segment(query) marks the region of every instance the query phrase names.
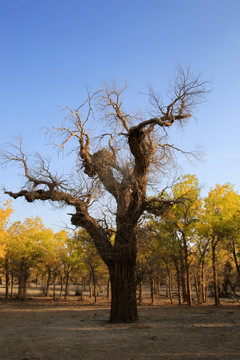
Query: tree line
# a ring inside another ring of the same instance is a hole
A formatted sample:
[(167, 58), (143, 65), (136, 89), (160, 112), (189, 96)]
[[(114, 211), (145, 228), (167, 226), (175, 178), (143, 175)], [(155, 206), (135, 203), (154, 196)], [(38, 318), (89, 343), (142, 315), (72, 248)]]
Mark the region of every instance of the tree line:
[(163, 275), (168, 288), (170, 300), (172, 302), (172, 294), (173, 284), (176, 284), (179, 305), (184, 302), (191, 306), (193, 299), (192, 291), (194, 290), (195, 300), (199, 303), (205, 303), (209, 294), (214, 297), (215, 305), (220, 305), (220, 296), (227, 296), (232, 295), (236, 297), (240, 284), (240, 196), (231, 184), (217, 185), (211, 189), (206, 197), (201, 197), (201, 189), (197, 178), (193, 175), (187, 175), (182, 177), (178, 183), (174, 185), (169, 196), (185, 197), (184, 204), (174, 204), (172, 208), (165, 212), (161, 217), (151, 216), (139, 231), (139, 243), (138, 266), (140, 270), (147, 265), (151, 288), (152, 299), (154, 303), (154, 284), (159, 282)]
[[(195, 175), (186, 175), (181, 177), (165, 195), (168, 198), (183, 198), (185, 203), (176, 203), (161, 215), (147, 215), (139, 225), (137, 233), (137, 251), (136, 274), (137, 296), (139, 304), (143, 301), (142, 286), (149, 286), (151, 293), (151, 300), (154, 305), (156, 295), (159, 294), (161, 286), (165, 286), (170, 303), (176, 296), (179, 304), (186, 303), (191, 306), (193, 301), (201, 304), (206, 302), (209, 295), (214, 297), (215, 305), (219, 305), (221, 296), (233, 296), (237, 298), (240, 280), (240, 196), (231, 184), (217, 185), (211, 189), (206, 197), (202, 197), (198, 180)], [(5, 203), (0, 210), (0, 270), (5, 286), (5, 299), (13, 298), (13, 285), (18, 284), (18, 298), (26, 299), (27, 284), (30, 280), (41, 283), (44, 295), (49, 296), (51, 283), (53, 299), (67, 297), (69, 284), (73, 282), (89, 286), (90, 296), (95, 296), (96, 302), (99, 287), (106, 284), (108, 289), (107, 297), (110, 297), (109, 274), (106, 266), (99, 255), (92, 239), (84, 229), (76, 230), (71, 236), (64, 230), (55, 233), (50, 229), (45, 228), (40, 218), (31, 218), (8, 225), (9, 217), (11, 213), (11, 203)], [(111, 228), (111, 241), (114, 245), (116, 233), (114, 228)], [(57, 283), (60, 290), (56, 291)]]
[[(51, 295), (53, 299), (67, 297), (69, 289), (69, 285), (73, 282), (81, 281), (84, 285), (87, 283), (92, 291), (92, 297), (97, 294), (96, 288), (98, 282), (107, 277), (107, 271), (94, 246), (86, 231), (82, 230), (71, 236), (64, 230), (54, 233), (50, 228), (45, 228), (42, 221), (39, 217), (33, 218), (28, 218), (23, 222), (16, 222), (7, 227), (8, 218), (11, 213), (11, 207), (10, 203), (6, 203), (1, 207), (0, 253), (0, 273), (1, 281), (5, 286), (5, 299), (14, 298), (13, 291), (15, 285), (17, 285), (17, 298), (25, 299), (27, 295), (27, 289), (30, 283), (41, 284), (42, 291), (44, 296), (50, 296), (50, 284), (51, 286)], [(59, 289), (57, 294), (57, 284)]]

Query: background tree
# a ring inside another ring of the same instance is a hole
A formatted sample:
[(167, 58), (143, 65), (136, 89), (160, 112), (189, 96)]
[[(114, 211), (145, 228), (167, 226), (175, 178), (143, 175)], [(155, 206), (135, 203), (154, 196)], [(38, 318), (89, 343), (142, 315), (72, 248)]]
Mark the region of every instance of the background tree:
[(74, 273), (79, 272), (83, 263), (83, 252), (76, 242), (75, 238), (71, 238), (66, 232), (67, 231), (61, 231), (55, 235), (56, 237), (61, 239), (63, 243), (64, 247), (63, 245), (59, 250), (60, 258), (62, 266), (64, 276), (65, 284), (64, 297), (66, 298), (68, 294), (68, 289), (71, 278), (74, 274)]
[[(150, 223), (151, 228), (154, 235), (157, 241), (157, 245), (156, 250), (161, 258), (163, 259), (168, 275), (168, 284), (170, 301), (172, 302), (172, 297), (171, 293), (172, 285), (172, 278), (173, 268), (175, 268), (176, 277), (177, 281), (178, 295), (178, 300), (179, 306), (182, 302), (181, 291), (181, 283), (183, 286), (183, 296), (186, 292), (185, 285), (185, 277), (183, 282), (182, 279), (182, 275), (185, 276), (184, 271), (181, 275), (181, 266), (183, 262), (182, 259), (182, 244), (181, 239), (177, 236), (175, 227), (172, 223), (167, 220), (168, 218), (166, 215), (161, 218), (153, 218)], [(182, 298), (185, 301), (186, 296)]]
[(139, 295), (139, 301), (141, 304), (142, 298), (142, 280), (147, 280), (150, 285), (151, 297), (152, 304), (156, 303), (155, 302), (155, 296), (157, 292), (159, 294), (160, 287), (161, 265), (161, 260), (155, 233), (151, 221), (138, 229), (137, 243), (138, 247), (137, 266), (138, 273)]
[(195, 269), (196, 269), (195, 274), (195, 283), (196, 291), (199, 303), (206, 303), (207, 299), (208, 281), (210, 277), (209, 274), (209, 269), (211, 265), (211, 261), (210, 240), (206, 235), (204, 229), (205, 226), (203, 221), (205, 213), (201, 213), (198, 219), (199, 220), (196, 224), (196, 235), (194, 243), (192, 250), (193, 250), (194, 261)]
[[(76, 234), (74, 240), (76, 252), (81, 258), (81, 263), (79, 257), (76, 263), (76, 266), (78, 262), (78, 265), (82, 264), (83, 268), (88, 269), (89, 278), (88, 282), (89, 286), (90, 297), (94, 296), (95, 300), (95, 304), (97, 301), (98, 291), (102, 281), (105, 280), (105, 283), (107, 283), (107, 270), (106, 266), (102, 260), (96, 249), (96, 248), (92, 239), (86, 231), (83, 229)], [(93, 292), (92, 289), (92, 284), (93, 286)]]
[(205, 210), (204, 223), (202, 226), (202, 230), (205, 236), (208, 237), (211, 248), (212, 260), (213, 284), (215, 305), (220, 305), (219, 293), (219, 289), (218, 268), (217, 266), (218, 262), (218, 258), (217, 250), (220, 244), (223, 244), (224, 240), (231, 237), (232, 225), (232, 218), (235, 216), (233, 215), (238, 213), (240, 208), (240, 199), (239, 195), (235, 192), (231, 184), (220, 185), (218, 183), (215, 187), (210, 190), (208, 195), (205, 199)]
[[(13, 147), (12, 151), (2, 153), (3, 162), (13, 161), (22, 165), (27, 182), (19, 192), (4, 191), (13, 198), (24, 197), (29, 203), (38, 200), (55, 202), (72, 206), (75, 211), (70, 218), (73, 225), (85, 228), (92, 238), (99, 253), (109, 270), (111, 282), (111, 303), (110, 322), (132, 322), (138, 319), (136, 295), (136, 278), (135, 274), (137, 249), (136, 242), (136, 234), (138, 221), (145, 211), (161, 214), (176, 201), (180, 200), (165, 198), (163, 193), (157, 198), (148, 200), (148, 183), (153, 170), (161, 174), (170, 162), (170, 158), (173, 152), (179, 150), (168, 141), (168, 129), (176, 124), (183, 124), (191, 117), (194, 106), (201, 101), (206, 92), (205, 83), (200, 81), (199, 76), (192, 76), (188, 69), (179, 68), (173, 83), (170, 88), (165, 106), (160, 96), (150, 89), (149, 96), (151, 111), (130, 115), (122, 106), (123, 89), (118, 89), (113, 85), (108, 85), (101, 91), (93, 94), (89, 92), (86, 100), (75, 110), (66, 108), (67, 114), (62, 126), (49, 129), (50, 134), (57, 137), (56, 143), (60, 150), (66, 148), (69, 143), (75, 140), (77, 148), (76, 155), (77, 162), (76, 169), (77, 175), (66, 179), (50, 173), (49, 165), (42, 157), (38, 157), (39, 168), (35, 159), (33, 168), (29, 157), (23, 151), (22, 144)], [(105, 119), (103, 131), (94, 142), (94, 135), (90, 140), (88, 126), (101, 132), (99, 121), (95, 121), (94, 110), (101, 110), (98, 118)], [(113, 225), (116, 229), (115, 241), (113, 246), (109, 240), (109, 229)], [(96, 210), (96, 202), (101, 196), (100, 209)], [(104, 202), (106, 206), (104, 214), (101, 212)]]
[(6, 254), (6, 245), (8, 237), (7, 227), (8, 225), (9, 218), (12, 212), (11, 203), (9, 200), (8, 202), (4, 203), (0, 208), (0, 268), (2, 268), (4, 272), (6, 283), (6, 290), (5, 297), (8, 298), (8, 294), (9, 274), (9, 267), (8, 260)]
[(42, 255), (41, 238), (45, 230), (42, 222), (40, 218), (34, 218), (36, 219), (28, 218), (23, 223), (19, 222), (15, 222), (8, 230), (9, 235), (8, 237), (8, 241), (6, 245), (6, 255), (5, 255), (12, 273), (14, 273), (18, 280), (18, 297), (24, 299), (26, 298), (27, 282), (30, 277), (32, 268), (36, 267), (37, 262), (39, 261)]
[[(185, 197), (187, 200), (184, 205), (180, 204), (176, 204), (165, 214), (165, 225), (172, 229), (170, 230), (175, 232), (175, 237), (179, 240), (177, 244), (180, 244), (180, 252), (179, 252), (182, 271), (183, 299), (187, 301), (188, 305), (192, 305), (191, 284), (190, 271), (191, 253), (191, 249), (193, 245), (195, 236), (196, 223), (201, 212), (202, 202), (200, 196), (200, 190), (197, 177), (193, 175), (186, 175), (181, 178), (179, 182), (174, 185), (171, 192), (171, 196), (175, 198)], [(184, 288), (186, 283), (186, 289)]]
[(43, 292), (45, 296), (50, 296), (50, 286), (51, 280), (53, 283), (53, 297), (55, 300), (56, 294), (56, 284), (58, 278), (61, 284), (59, 297), (61, 297), (63, 292), (64, 280), (64, 276), (63, 265), (61, 257), (62, 252), (65, 252), (65, 242), (67, 238), (67, 235), (65, 231), (61, 231), (58, 233), (54, 234), (52, 230), (48, 229), (42, 237), (41, 245), (42, 249), (42, 255), (41, 260), (38, 264), (38, 271), (42, 277), (42, 284)]
[[(240, 204), (239, 204), (233, 208), (233, 214), (231, 218), (229, 218), (227, 226), (228, 231), (226, 237), (225, 236), (224, 248), (227, 250), (231, 257), (237, 274), (236, 285), (240, 286)], [(236, 195), (239, 200), (239, 197), (236, 193)]]

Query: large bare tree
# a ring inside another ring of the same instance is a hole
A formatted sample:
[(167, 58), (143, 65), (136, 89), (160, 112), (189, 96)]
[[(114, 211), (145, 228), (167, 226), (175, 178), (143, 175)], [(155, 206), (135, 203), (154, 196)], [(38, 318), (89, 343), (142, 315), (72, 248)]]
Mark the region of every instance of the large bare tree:
[[(165, 192), (157, 190), (161, 195), (157, 197), (147, 198), (147, 190), (153, 170), (155, 175), (162, 173), (171, 160), (170, 156), (172, 152), (183, 151), (168, 142), (168, 129), (177, 123), (183, 123), (191, 117), (193, 107), (202, 100), (203, 96), (206, 92), (205, 82), (201, 82), (199, 76), (192, 76), (189, 71), (179, 68), (169, 93), (167, 106), (163, 105), (160, 97), (153, 90), (149, 89), (150, 110), (145, 113), (140, 113), (131, 116), (124, 111), (122, 103), (123, 89), (119, 90), (112, 84), (108, 85), (102, 90), (94, 94), (88, 93), (86, 100), (75, 110), (66, 107), (67, 114), (61, 126), (47, 129), (59, 150), (63, 150), (70, 144), (74, 147), (73, 140), (76, 145), (76, 175), (64, 179), (50, 172), (49, 163), (39, 155), (33, 164), (23, 150), (21, 142), (11, 150), (2, 152), (3, 162), (18, 162), (23, 167), (26, 183), (19, 192), (4, 191), (14, 199), (24, 197), (28, 203), (38, 200), (55, 202), (73, 207), (75, 212), (71, 216), (71, 223), (77, 227), (85, 228), (92, 238), (99, 253), (109, 270), (111, 282), (111, 303), (110, 322), (135, 322), (138, 318), (136, 295), (136, 279), (135, 275), (136, 259), (136, 231), (138, 222), (144, 212), (151, 212), (161, 215), (169, 206), (182, 199), (170, 199), (165, 197)], [(100, 119), (104, 121), (105, 127), (103, 132), (97, 137), (89, 137), (94, 127), (100, 131), (99, 123)], [(115, 231), (114, 245), (109, 239)], [(95, 109), (102, 114), (101, 118), (96, 116)], [(96, 208), (99, 203), (102, 213)]]

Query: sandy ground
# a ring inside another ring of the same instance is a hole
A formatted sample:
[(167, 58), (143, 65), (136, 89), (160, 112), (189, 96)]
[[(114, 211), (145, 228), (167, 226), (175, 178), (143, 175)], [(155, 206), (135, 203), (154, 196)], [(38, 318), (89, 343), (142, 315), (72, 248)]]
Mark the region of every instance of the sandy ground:
[(108, 360), (135, 360), (150, 359), (179, 360), (183, 359), (230, 360), (240, 359), (240, 305), (236, 303), (226, 304), (217, 308), (213, 305), (189, 307), (166, 304), (166, 301), (154, 306), (144, 305), (139, 307), (139, 322), (135, 324), (112, 324), (108, 323), (109, 313), (109, 305), (103, 298), (96, 306), (90, 299), (86, 299), (82, 302), (72, 297), (72, 300), (60, 301), (55, 301), (51, 299), (37, 298), (24, 301), (8, 301), (0, 299), (0, 360), (7, 360), (36, 360), (75, 359)]

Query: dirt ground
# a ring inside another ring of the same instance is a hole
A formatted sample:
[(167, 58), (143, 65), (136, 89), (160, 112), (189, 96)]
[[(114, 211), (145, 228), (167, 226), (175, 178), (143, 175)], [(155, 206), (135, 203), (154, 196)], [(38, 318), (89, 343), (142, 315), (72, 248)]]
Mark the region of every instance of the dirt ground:
[(135, 360), (150, 359), (179, 360), (183, 359), (234, 360), (240, 359), (240, 303), (226, 303), (218, 308), (212, 305), (203, 306), (195, 305), (191, 307), (166, 304), (166, 300), (154, 306), (147, 304), (139, 307), (139, 322), (135, 324), (112, 324), (108, 323), (109, 313), (109, 305), (103, 298), (96, 306), (91, 299), (86, 299), (82, 302), (72, 297), (72, 300), (54, 301), (52, 299), (40, 298), (29, 299), (25, 301), (8, 301), (0, 299), (0, 360), (56, 360), (88, 359), (95, 360)]

